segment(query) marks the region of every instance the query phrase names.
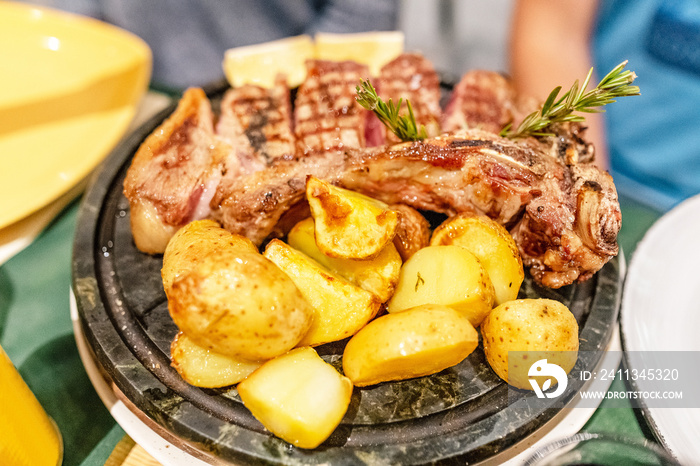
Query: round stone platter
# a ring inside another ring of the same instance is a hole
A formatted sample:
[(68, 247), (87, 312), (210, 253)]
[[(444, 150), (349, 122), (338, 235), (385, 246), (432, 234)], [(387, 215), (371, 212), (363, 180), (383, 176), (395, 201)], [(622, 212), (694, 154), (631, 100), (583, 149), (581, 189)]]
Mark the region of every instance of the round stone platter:
[[(138, 128), (115, 149), (92, 180), (80, 210), (74, 244), (72, 285), (83, 331), (103, 375), (122, 392), (130, 404), (182, 442), (219, 462), (250, 464), (461, 464), (483, 461), (526, 438), (554, 417), (558, 409), (535, 406), (508, 397), (508, 388), (487, 365), (481, 345), (464, 362), (431, 376), (354, 389), (349, 409), (338, 428), (321, 446), (312, 450), (298, 449), (271, 434), (243, 407), (235, 388), (203, 389), (187, 385), (170, 365), (170, 343), (178, 330), (169, 315), (160, 275), (162, 256), (143, 254), (135, 248), (130, 230), (129, 205), (121, 190), (125, 173), (140, 143), (175, 109), (175, 103)], [(622, 278), (619, 258), (614, 258), (589, 281), (555, 290), (539, 287), (527, 273), (519, 296), (553, 298), (569, 306), (580, 324), (580, 354), (575, 370), (589, 370), (596, 366), (614, 330), (619, 308)], [(319, 354), (340, 371), (344, 341), (316, 347)], [(224, 89), (219, 86), (209, 93), (215, 106)], [(573, 379), (574, 390), (567, 393), (570, 400), (584, 383)]]

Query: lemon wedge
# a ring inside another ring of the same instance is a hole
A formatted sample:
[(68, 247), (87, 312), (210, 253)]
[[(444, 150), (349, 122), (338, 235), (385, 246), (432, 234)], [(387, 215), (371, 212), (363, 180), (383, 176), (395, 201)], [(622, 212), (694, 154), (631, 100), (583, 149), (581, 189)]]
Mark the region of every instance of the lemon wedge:
[(382, 66), (395, 58), (404, 51), (404, 34), (400, 31), (373, 32), (337, 34), (333, 33), (319, 33), (315, 34), (316, 58), (337, 61), (350, 60), (367, 65), (372, 75), (377, 76)]
[(287, 83), (289, 87), (295, 87), (302, 83), (306, 76), (306, 70), (305, 61), (314, 57), (314, 46), (312, 38), (306, 34), (258, 44), (238, 47), (229, 49), (225, 52), (222, 66), (226, 77), (231, 86), (236, 87), (246, 84), (252, 84), (269, 88), (274, 86), (276, 76), (280, 73), (287, 75)]

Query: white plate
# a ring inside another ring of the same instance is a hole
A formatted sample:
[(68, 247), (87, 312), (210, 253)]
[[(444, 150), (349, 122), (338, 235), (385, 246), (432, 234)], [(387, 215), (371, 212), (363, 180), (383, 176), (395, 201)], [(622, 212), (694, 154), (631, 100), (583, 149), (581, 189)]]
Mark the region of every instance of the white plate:
[[(100, 372), (85, 339), (79, 319), (74, 295), (71, 288), (70, 293), (71, 317), (79, 353), (89, 378), (101, 399), (114, 419), (130, 437), (155, 459), (165, 466), (203, 466), (209, 463), (195, 457), (179, 448), (156, 432), (135, 413), (114, 392), (115, 387), (109, 385)], [(546, 424), (529, 437), (508, 449), (479, 464), (481, 466), (510, 465), (519, 465), (540, 448), (558, 439), (570, 436), (580, 431), (598, 407), (587, 400), (585, 407), (581, 406), (582, 402), (579, 398), (573, 401)], [(605, 354), (596, 367), (597, 371), (603, 370), (614, 371), (620, 364), (621, 345), (619, 332), (617, 328), (612, 335)], [(592, 380), (581, 391), (602, 392), (608, 391), (611, 381), (601, 380)]]
[[(697, 266), (700, 261), (700, 242), (697, 235), (700, 228), (700, 195), (684, 202), (665, 215), (652, 226), (639, 244), (630, 263), (621, 306), (621, 323), (624, 351), (700, 351), (700, 340), (697, 333), (700, 328), (700, 313), (697, 306), (700, 301), (700, 283), (698, 279)], [(676, 409), (647, 407), (644, 414), (658, 438), (677, 458), (694, 462), (700, 457), (700, 409)], [(629, 368), (641, 370), (643, 367), (634, 367), (635, 361), (628, 361)], [(637, 389), (644, 390), (644, 381), (637, 381)]]

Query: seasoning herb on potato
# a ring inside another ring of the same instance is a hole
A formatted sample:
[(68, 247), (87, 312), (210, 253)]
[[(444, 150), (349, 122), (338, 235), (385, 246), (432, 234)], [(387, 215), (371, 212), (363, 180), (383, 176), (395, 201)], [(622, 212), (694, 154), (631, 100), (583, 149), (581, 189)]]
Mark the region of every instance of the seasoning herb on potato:
[(396, 290), (387, 307), (388, 312), (393, 313), (426, 304), (440, 304), (449, 306), (466, 316), (474, 327), (478, 327), (493, 307), (494, 299), (494, 290), (488, 275), (477, 258), (466, 249), (458, 246), (449, 245), (447, 246), (429, 246), (418, 251), (403, 265)]
[(352, 283), (373, 294), (382, 302), (388, 301), (397, 284), (402, 263), (401, 257), (392, 243), (388, 243), (378, 256), (372, 259), (360, 260), (331, 258), (322, 253), (316, 243), (314, 233), (314, 222), (312, 218), (307, 218), (294, 226), (287, 236), (287, 243), (293, 248), (307, 255), (329, 270), (341, 276)]
[[(574, 316), (564, 304), (550, 299), (519, 299), (499, 305), (491, 312), (481, 325), (481, 331), (485, 355), (489, 364), (499, 377), (514, 387), (531, 390), (528, 372), (531, 365), (541, 359), (547, 359), (548, 363), (558, 365), (568, 374), (576, 363), (579, 345), (578, 324)], [(510, 356), (519, 358), (511, 361)], [(524, 354), (508, 352), (529, 352)]]
[(203, 258), (224, 248), (241, 248), (257, 254), (258, 250), (250, 240), (242, 236), (233, 234), (223, 228), (215, 220), (198, 220), (189, 223), (178, 230), (168, 243), (163, 256), (163, 264), (161, 272), (164, 289), (167, 296), (174, 280), (185, 274), (190, 270)]
[(368, 259), (376, 257), (394, 237), (398, 222), (398, 213), (388, 208), (387, 204), (356, 192), (338, 187), (312, 176), (307, 179), (306, 194), (315, 224), (315, 236), (318, 247), (325, 255), (336, 258), (353, 259)]
[(265, 363), (236, 387), (242, 402), (261, 423), (274, 434), (293, 445), (305, 449), (315, 448), (328, 438), (341, 421), (349, 406), (353, 388), (351, 381), (322, 359), (311, 347), (298, 348)]
[(314, 314), (313, 323), (303, 339), (299, 342), (299, 346), (314, 346), (347, 338), (354, 334), (375, 316), (379, 310), (381, 303), (373, 294), (354, 285), (337, 275), (325, 269), (317, 262), (278, 239), (273, 239), (267, 246), (263, 255), (278, 266), (293, 281), (313, 310)]
[(372, 321), (351, 338), (343, 352), (343, 372), (357, 386), (364, 386), (387, 381), (407, 379), (436, 373), (457, 364), (474, 351), (478, 344), (478, 334), (468, 319), (450, 307), (439, 305), (423, 305), (393, 314), (386, 314)]
[(510, 234), (504, 227), (488, 217), (468, 214), (461, 214), (449, 218), (434, 230), (430, 241), (430, 245), (456, 245), (466, 248), (476, 256), (485, 268), (494, 287), (497, 305), (517, 298), (520, 287), (524, 279), (524, 273), (522, 261), (517, 245)]
[(242, 249), (226, 248), (216, 254), (204, 257), (187, 273), (176, 279), (172, 284), (168, 301), (169, 311), (176, 325), (190, 338), (199, 345), (222, 354), (254, 361), (265, 360), (284, 353), (295, 346), (307, 332), (313, 319), (314, 312), (290, 278), (270, 261), (259, 254)]
[(217, 388), (236, 384), (243, 380), (251, 373), (260, 366), (261, 362), (253, 362), (242, 359), (220, 354), (198, 345), (182, 332), (178, 332), (171, 345), (171, 353), (172, 365), (184, 380), (191, 385), (206, 388)]

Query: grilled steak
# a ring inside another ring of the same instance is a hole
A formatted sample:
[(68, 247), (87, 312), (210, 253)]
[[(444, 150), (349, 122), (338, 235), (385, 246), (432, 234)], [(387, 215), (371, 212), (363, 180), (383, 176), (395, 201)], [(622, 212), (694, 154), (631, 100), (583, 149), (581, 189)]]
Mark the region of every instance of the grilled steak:
[(355, 86), (369, 75), (368, 67), (350, 61), (336, 62), (310, 59), (307, 63), (307, 80), (299, 87), (295, 101), (294, 120), (298, 155), (307, 155), (315, 153), (365, 147), (365, 134), (366, 124), (371, 114), (359, 105), (355, 99)]
[(419, 209), (440, 212), (450, 215), (467, 211), (484, 214), (511, 228), (525, 263), (530, 267), (534, 278), (547, 286), (555, 288), (589, 277), (617, 252), (616, 234), (620, 226), (620, 212), (612, 179), (590, 164), (567, 166), (560, 157), (552, 154), (555, 146), (536, 142), (516, 143), (482, 130), (468, 130), (457, 135), (447, 135), (423, 141), (378, 148), (346, 151), (342, 162), (335, 157), (313, 157), (300, 164), (283, 162), (245, 179), (243, 188), (222, 207), (220, 219), (225, 228), (248, 237), (259, 245), (270, 233), (283, 212), (303, 198), (306, 175), (313, 175), (364, 193), (388, 203), (400, 203)]
[(291, 110), (290, 93), (284, 77), (280, 76), (273, 88), (267, 89), (253, 85), (247, 85), (227, 91), (222, 100), (220, 116), (216, 129), (217, 133), (236, 149), (243, 171), (249, 173), (266, 167), (271, 161), (281, 157), (293, 158), (295, 151), (295, 139), (291, 127)]
[[(496, 135), (502, 126), (528, 113), (528, 107), (518, 103), (508, 81), (496, 73), (470, 72), (460, 82), (443, 117), (443, 129), (452, 132), (418, 142), (367, 147), (368, 114), (354, 101), (354, 88), (367, 69), (350, 62), (310, 61), (308, 80), (299, 89), (294, 109), (296, 154), (287, 156), (288, 146), (270, 157), (272, 145), (256, 145), (248, 136), (241, 142), (241, 132), (226, 130), (232, 126), (224, 118), (246, 121), (248, 111), (231, 106), (218, 125), (220, 135), (214, 133), (210, 106), (201, 91), (188, 90), (175, 113), (146, 140), (136, 155), (125, 181), (125, 193), (130, 200), (133, 233), (138, 247), (147, 252), (160, 252), (176, 229), (190, 219), (208, 215), (233, 232), (247, 236), (258, 245), (271, 235), (284, 234), (285, 228), (309, 213), (304, 203), (305, 182), (309, 174), (388, 202), (452, 215), (463, 211), (485, 214), (509, 228), (519, 248), (524, 262), (538, 282), (555, 288), (588, 278), (617, 253), (616, 237), (620, 227), (620, 211), (612, 178), (592, 165), (593, 153), (577, 123), (555, 127), (556, 138), (507, 140)], [(427, 121), (435, 121), (432, 84), (422, 93), (412, 94)], [(420, 56), (404, 57), (387, 68), (422, 67)], [(241, 96), (250, 89), (227, 95), (231, 102), (256, 102)], [(283, 115), (286, 111), (250, 104), (251, 112), (263, 111)], [(392, 89), (390, 80), (380, 81), (379, 93)], [(285, 134), (287, 127), (281, 122), (273, 134)], [(273, 89), (270, 100), (282, 95)], [(395, 92), (409, 92), (394, 84)], [(215, 185), (217, 195), (210, 198)]]
[(220, 170), (216, 161), (226, 159), (232, 148), (214, 135), (213, 116), (210, 103), (202, 90), (194, 88), (186, 91), (173, 114), (143, 142), (136, 154), (127, 173), (124, 185), (124, 192), (130, 203), (132, 231), (137, 247), (144, 252), (155, 253), (163, 252), (168, 241), (178, 228), (192, 220), (209, 216), (209, 202), (218, 184), (218, 174)]
[(470, 128), (478, 128), (498, 134), (505, 125), (514, 120), (514, 114), (516, 98), (515, 90), (507, 79), (498, 73), (479, 70), (467, 72), (455, 87), (443, 115), (442, 126), (444, 132), (452, 132)]
[(615, 188), (611, 177), (598, 169), (591, 163), (567, 164), (553, 141), (538, 142), (533, 140), (514, 142), (481, 130), (467, 130), (456, 135), (450, 135), (420, 142), (395, 146), (384, 152), (363, 153), (350, 160), (339, 180), (340, 185), (360, 191), (389, 203), (403, 203), (419, 209), (441, 212), (450, 215), (463, 212), (474, 212), (487, 215), (509, 228), (519, 248), (524, 263), (537, 281), (551, 288), (555, 288), (588, 278), (618, 252), (616, 237), (620, 227), (621, 216)]
[[(378, 81), (377, 88), (380, 96), (386, 103), (390, 98), (397, 106), (399, 99), (410, 101), (417, 124), (425, 126), (429, 138), (440, 135), (440, 123), (442, 111), (440, 105), (440, 83), (438, 75), (431, 63), (420, 54), (411, 54), (407, 53), (401, 55), (382, 67)], [(392, 144), (401, 142), (393, 133), (387, 133), (386, 142)], [(405, 102), (402, 106), (401, 116), (407, 114), (407, 107)]]

